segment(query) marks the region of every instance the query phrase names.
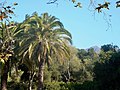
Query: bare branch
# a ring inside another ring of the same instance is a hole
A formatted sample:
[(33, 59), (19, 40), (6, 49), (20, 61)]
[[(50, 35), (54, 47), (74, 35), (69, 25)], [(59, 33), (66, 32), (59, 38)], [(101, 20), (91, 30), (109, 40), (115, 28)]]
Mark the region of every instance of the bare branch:
[(48, 0), (50, 1), (46, 4), (52, 4), (57, 2), (59, 0)]

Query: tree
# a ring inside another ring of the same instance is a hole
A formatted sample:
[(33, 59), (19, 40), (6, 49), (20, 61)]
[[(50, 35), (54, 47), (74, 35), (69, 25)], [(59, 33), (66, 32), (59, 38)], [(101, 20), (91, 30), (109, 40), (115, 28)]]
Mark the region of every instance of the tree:
[(14, 38), (13, 38), (17, 33), (15, 28), (13, 28), (13, 24), (8, 20), (11, 19), (13, 14), (14, 14), (14, 11), (12, 10), (16, 9), (13, 7), (17, 5), (17, 3), (15, 3), (12, 5), (5, 6), (5, 2), (6, 4), (5, 0), (4, 2), (0, 2), (0, 22), (1, 20), (0, 25), (0, 48), (1, 46), (0, 51), (0, 62), (2, 62), (2, 65), (1, 70), (2, 68), (1, 72), (2, 70), (1, 77), (1, 88), (2, 90), (6, 90), (7, 88), (7, 80), (9, 69), (9, 59), (13, 54)]
[(5, 23), (1, 22), (0, 25), (0, 48), (1, 46), (0, 51), (0, 62), (2, 62), (2, 69), (1, 84), (1, 88), (2, 90), (6, 90), (7, 88), (7, 80), (9, 69), (9, 65), (10, 59), (14, 54), (14, 49), (15, 45), (14, 47), (16, 39), (15, 36), (19, 34), (20, 31), (18, 30), (20, 29), (19, 26), (21, 25), (16, 25), (16, 26), (12, 23), (7, 24), (5, 21)]
[(119, 85), (120, 81), (120, 52), (114, 52), (116, 53), (112, 53), (111, 57), (107, 59), (106, 58), (104, 62), (97, 62), (95, 63), (94, 72), (95, 74), (94, 81), (97, 82), (98, 89), (96, 90), (118, 90), (120, 89)]
[(38, 90), (42, 90), (43, 86), (43, 75), (44, 67), (45, 63), (51, 64), (50, 63), (52, 59), (51, 57), (55, 54), (58, 58), (69, 57), (69, 49), (65, 42), (65, 40), (71, 43), (72, 42), (71, 39), (72, 37), (70, 33), (66, 30), (64, 28), (63, 24), (55, 17), (50, 15), (49, 17), (48, 13), (41, 14), (43, 15), (39, 17), (35, 12), (34, 15), (29, 18), (23, 22), (25, 22), (25, 32), (26, 32), (24, 36), (22, 41), (21, 42), (21, 47), (20, 52), (21, 50), (21, 55), (23, 55), (23, 58), (27, 57), (31, 60), (35, 60), (34, 61), (37, 65), (39, 69), (38, 72)]
[(103, 50), (105, 52), (111, 51), (116, 52), (120, 49), (119, 48), (117, 45), (108, 44), (106, 45), (101, 46), (101, 50)]
[(2, 90), (6, 90), (7, 88), (7, 79), (9, 68), (9, 60), (8, 60), (11, 55), (12, 57), (13, 52), (12, 51), (12, 43), (13, 43), (11, 39), (10, 38), (9, 32), (10, 33), (6, 24), (7, 23), (2, 23), (1, 21), (0, 26), (1, 26), (0, 31), (0, 37), (1, 35), (0, 39), (1, 37), (0, 41), (1, 39), (0, 47), (1, 45), (0, 54), (0, 61), (3, 62), (2, 72), (1, 79), (1, 88)]
[(100, 59), (100, 61), (106, 62), (104, 61), (109, 60), (114, 53), (119, 52), (119, 47), (116, 45), (109, 44), (101, 46), (101, 51), (99, 55)]
[[(33, 82), (35, 79), (36, 81), (36, 76), (37, 68), (35, 66), (34, 62), (30, 62), (32, 61), (28, 59), (25, 59), (23, 63), (19, 64), (18, 69), (22, 71), (23, 72), (21, 76), (20, 77), (20, 82), (25, 82), (23, 83), (27, 86), (25, 87), (29, 89), (27, 90), (32, 90)], [(29, 60), (29, 61), (28, 62), (28, 60)], [(18, 76), (17, 77), (18, 79)]]

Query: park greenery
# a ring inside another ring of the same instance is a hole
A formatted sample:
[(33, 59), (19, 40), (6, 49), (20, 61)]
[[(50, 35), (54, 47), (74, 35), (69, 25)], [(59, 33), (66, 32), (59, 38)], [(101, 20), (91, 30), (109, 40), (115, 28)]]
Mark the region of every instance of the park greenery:
[[(60, 20), (56, 17), (48, 14), (49, 13), (44, 13), (40, 15), (36, 12), (31, 15), (26, 15), (24, 20), (21, 22), (15, 22), (10, 20), (14, 14), (14, 10), (17, 3), (12, 4), (14, 5), (7, 5), (1, 4), (0, 15), (0, 86), (1, 84), (0, 90), (120, 90), (120, 85), (119, 87), (120, 79), (120, 50), (117, 45), (109, 44), (104, 45), (99, 48), (91, 47), (87, 49), (80, 49), (72, 46), (72, 36), (70, 32), (64, 28), (64, 26)], [(100, 5), (94, 9), (101, 13), (101, 9), (105, 8), (109, 10), (108, 5), (109, 7), (110, 2), (106, 2), (103, 4), (98, 4)], [(76, 2), (76, 0), (71, 1), (76, 4), (75, 7), (82, 7), (80, 2)], [(58, 1), (56, 0), (50, 0), (49, 5)], [(116, 2), (117, 6), (115, 7), (119, 7), (119, 1)], [(94, 0), (89, 0), (92, 2)]]

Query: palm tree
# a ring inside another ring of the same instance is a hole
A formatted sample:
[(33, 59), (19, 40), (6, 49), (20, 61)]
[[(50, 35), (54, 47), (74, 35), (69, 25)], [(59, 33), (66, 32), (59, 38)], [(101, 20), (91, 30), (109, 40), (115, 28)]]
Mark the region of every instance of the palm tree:
[(25, 33), (22, 38), (22, 41), (20, 43), (21, 46), (20, 53), (21, 51), (20, 55), (23, 55), (23, 58), (27, 57), (30, 59), (28, 60), (33, 60), (35, 62), (39, 69), (38, 72), (38, 90), (42, 90), (43, 88), (43, 75), (44, 67), (45, 63), (50, 64), (51, 60), (52, 60), (52, 56), (55, 55), (62, 60), (63, 57), (69, 57), (69, 48), (66, 43), (67, 42), (72, 43), (71, 37), (72, 38), (71, 34), (65, 29), (64, 28), (63, 24), (54, 16), (48, 15), (48, 13), (41, 14), (40, 18), (36, 12), (35, 14), (26, 20), (24, 21), (25, 27)]
[(17, 25), (13, 25), (12, 23), (7, 24), (5, 21), (5, 23), (1, 22), (0, 25), (0, 62), (2, 62), (2, 67), (3, 65), (2, 69), (1, 78), (1, 89), (3, 90), (7, 90), (7, 80), (9, 69), (9, 65), (10, 57), (13, 56), (14, 53), (13, 48), (14, 50), (15, 37), (20, 31), (20, 27), (19, 29), (20, 25), (21, 24)]

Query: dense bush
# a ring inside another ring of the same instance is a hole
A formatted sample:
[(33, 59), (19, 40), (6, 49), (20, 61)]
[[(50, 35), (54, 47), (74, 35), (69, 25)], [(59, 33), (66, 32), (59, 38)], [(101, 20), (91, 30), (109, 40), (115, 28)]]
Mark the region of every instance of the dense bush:
[(95, 82), (89, 81), (87, 82), (85, 82), (82, 84), (78, 82), (66, 82), (68, 83), (60, 82), (48, 82), (44, 84), (44, 90), (98, 90), (97, 85)]
[(27, 90), (27, 85), (23, 83), (18, 82), (20, 83), (9, 82), (8, 85), (8, 87), (9, 85), (8, 90)]
[(61, 86), (60, 88), (60, 83), (58, 82), (46, 82), (48, 83), (44, 83), (44, 90), (60, 90)]
[(106, 60), (103, 62), (102, 63), (100, 62), (95, 63), (94, 71), (95, 75), (94, 80), (95, 81), (99, 83), (97, 84), (99, 88), (99, 90), (120, 90), (120, 52), (115, 52), (117, 53), (112, 54), (111, 58), (107, 60)]

